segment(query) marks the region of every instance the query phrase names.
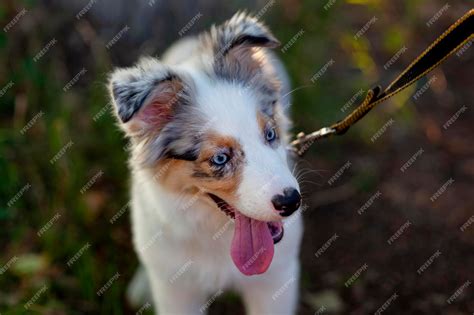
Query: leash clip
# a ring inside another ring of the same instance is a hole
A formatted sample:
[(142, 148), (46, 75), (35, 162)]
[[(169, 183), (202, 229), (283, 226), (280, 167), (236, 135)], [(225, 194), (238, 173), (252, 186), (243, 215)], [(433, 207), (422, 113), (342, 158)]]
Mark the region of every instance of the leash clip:
[(295, 140), (291, 142), (289, 146), (289, 150), (301, 157), (315, 141), (320, 139), (325, 138), (333, 134), (336, 134), (336, 129), (329, 127), (324, 127), (307, 135), (303, 132), (298, 133)]

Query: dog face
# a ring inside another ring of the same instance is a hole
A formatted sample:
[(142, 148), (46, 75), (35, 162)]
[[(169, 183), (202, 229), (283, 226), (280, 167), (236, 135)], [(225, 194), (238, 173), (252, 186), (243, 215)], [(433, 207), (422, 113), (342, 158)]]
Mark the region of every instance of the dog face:
[(201, 94), (198, 98), (198, 102), (206, 116), (209, 126), (203, 135), (203, 143), (192, 173), (203, 189), (226, 201), (243, 214), (252, 218), (263, 221), (276, 221), (281, 220), (281, 209), (276, 209), (272, 201), (275, 195), (283, 194), (286, 188), (298, 189), (298, 185), (288, 167), (286, 147), (282, 118), (278, 108), (278, 99), (270, 100), (262, 106), (262, 99), (258, 97), (257, 92), (251, 89), (243, 90), (241, 86), (231, 82), (218, 82), (216, 86), (203, 88)]
[[(238, 268), (245, 274), (256, 274), (266, 270), (273, 255), (273, 245), (283, 237), (282, 218), (289, 215), (299, 208), (300, 202), (299, 186), (289, 167), (287, 159), (287, 123), (281, 98), (280, 85), (267, 48), (275, 47), (278, 43), (267, 29), (254, 19), (244, 14), (238, 14), (221, 26), (214, 28), (199, 37), (198, 47), (188, 61), (178, 65), (166, 65), (154, 59), (143, 59), (136, 67), (116, 70), (111, 76), (110, 87), (120, 125), (133, 143), (132, 163), (159, 175), (157, 181), (174, 192), (190, 193), (203, 198), (236, 220), (236, 225), (231, 253)], [(267, 252), (258, 254), (249, 267), (245, 263), (258, 252)], [(248, 246), (246, 238), (254, 242)]]

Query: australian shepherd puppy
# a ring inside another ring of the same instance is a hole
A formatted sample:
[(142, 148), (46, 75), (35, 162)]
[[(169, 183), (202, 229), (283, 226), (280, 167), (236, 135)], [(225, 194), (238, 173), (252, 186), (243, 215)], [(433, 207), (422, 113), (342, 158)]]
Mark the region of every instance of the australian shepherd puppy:
[[(131, 143), (130, 166), (132, 174), (131, 203), (134, 244), (151, 290), (151, 294), (157, 313), (162, 315), (203, 314), (221, 292), (232, 289), (242, 296), (248, 314), (294, 314), (297, 306), (299, 270), (299, 249), (302, 232), (301, 214), (287, 218), (300, 208), (301, 200), (299, 185), (293, 174), (287, 151), (289, 122), (286, 116), (289, 104), (287, 76), (280, 62), (270, 50), (279, 44), (267, 28), (248, 14), (238, 13), (225, 23), (198, 36), (180, 40), (167, 51), (162, 59), (146, 58), (133, 67), (114, 70), (110, 77), (109, 86), (119, 123)], [(136, 282), (133, 290), (141, 291)]]

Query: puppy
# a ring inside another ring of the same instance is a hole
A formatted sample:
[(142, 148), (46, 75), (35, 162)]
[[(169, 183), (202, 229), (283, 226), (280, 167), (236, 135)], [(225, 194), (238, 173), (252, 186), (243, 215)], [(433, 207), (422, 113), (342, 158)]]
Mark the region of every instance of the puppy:
[[(280, 44), (265, 26), (246, 13), (237, 13), (229, 21), (198, 36), (180, 40), (169, 49), (161, 60), (151, 58), (143, 59), (134, 67), (114, 70), (110, 77), (109, 87), (119, 125), (131, 142), (130, 165), (132, 176), (131, 199), (133, 242), (146, 274), (156, 312), (161, 315), (202, 314), (224, 290), (232, 290), (241, 294), (248, 314), (294, 314), (297, 306), (299, 275), (299, 249), (302, 232), (301, 214), (286, 218), (300, 208), (301, 200), (299, 185), (293, 174), (287, 151), (289, 122), (286, 116), (289, 103), (287, 76), (281, 64), (270, 50)], [(134, 291), (141, 291), (135, 278)]]

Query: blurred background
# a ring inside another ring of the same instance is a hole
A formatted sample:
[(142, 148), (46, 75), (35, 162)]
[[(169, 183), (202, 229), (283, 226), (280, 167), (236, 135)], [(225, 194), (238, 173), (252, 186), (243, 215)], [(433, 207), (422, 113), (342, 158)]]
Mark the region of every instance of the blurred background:
[[(473, 1), (409, 0), (384, 1), (372, 0), (329, 0), (195, 1), (55, 0), (47, 1), (3, 0), (0, 4), (0, 126), (0, 314), (135, 314), (124, 298), (125, 289), (138, 263), (132, 247), (128, 215), (128, 193), (127, 144), (115, 124), (104, 84), (108, 73), (113, 67), (131, 65), (141, 55), (159, 56), (176, 39), (205, 30), (214, 23), (221, 23), (238, 10), (248, 9), (268, 24), (282, 45), (277, 52), (287, 66), (294, 88), (303, 87), (292, 93), (294, 131), (311, 131), (342, 118), (361, 101), (368, 88), (377, 83), (387, 84), (443, 31), (473, 6)], [(302, 265), (301, 296), (298, 314), (367, 314), (382, 309), (389, 314), (473, 314), (474, 308), (474, 225), (474, 110), (474, 48), (467, 45), (463, 51), (452, 57), (428, 76), (373, 111), (344, 136), (318, 142), (298, 164), (304, 195), (305, 232), (301, 253)], [(210, 314), (244, 314), (244, 309), (238, 296), (228, 292), (211, 305)], [(96, 294), (116, 273), (120, 275), (103, 295)]]

